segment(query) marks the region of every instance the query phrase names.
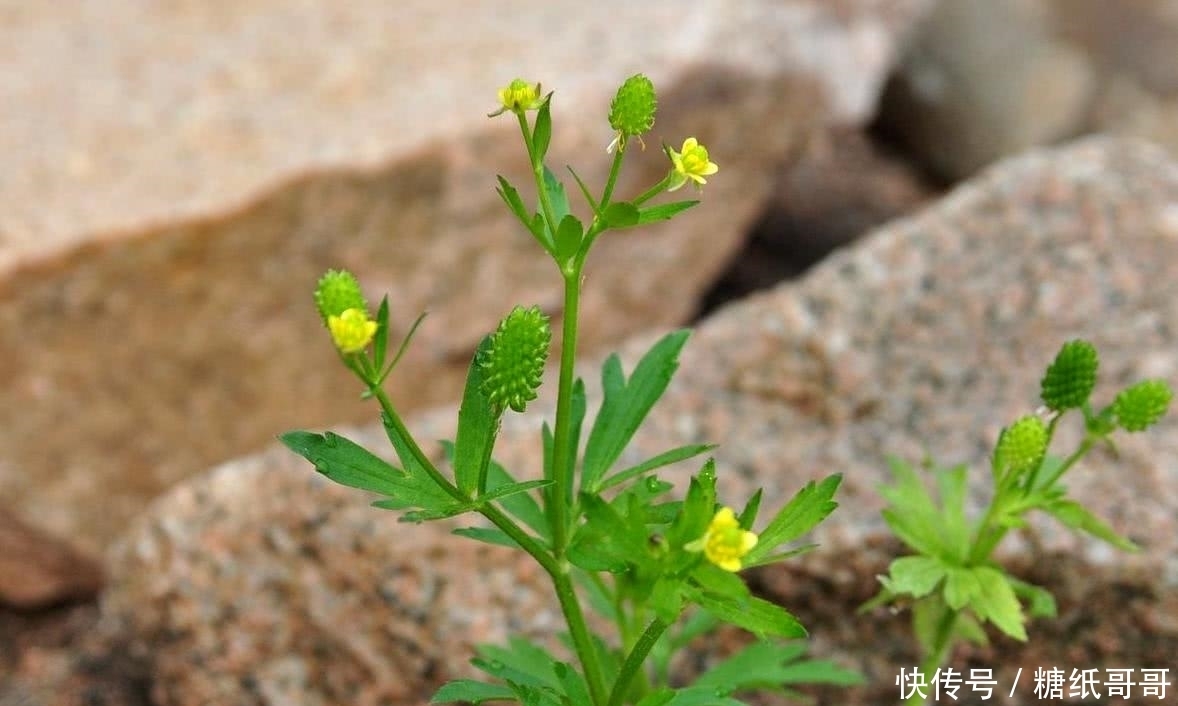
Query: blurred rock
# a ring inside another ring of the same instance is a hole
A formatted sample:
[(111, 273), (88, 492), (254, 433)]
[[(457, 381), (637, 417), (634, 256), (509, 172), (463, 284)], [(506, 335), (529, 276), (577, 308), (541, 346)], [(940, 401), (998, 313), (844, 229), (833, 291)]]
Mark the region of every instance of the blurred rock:
[(0, 505), (0, 604), (21, 609), (34, 609), (70, 601), (93, 598), (101, 588), (103, 580), (101, 568), (95, 560), (81, 554), (68, 544), (22, 520), (12, 509)]
[(884, 132), (896, 138), (930, 171), (946, 181), (961, 179), (1001, 156), (1082, 133), (1105, 132), (1143, 137), (1178, 150), (1178, 74), (1173, 57), (1178, 41), (1178, 3), (1173, 0), (1129, 0), (1113, 3), (1096, 0), (999, 0), (983, 3), (966, 0), (944, 0), (921, 24), (887, 89), (881, 105), (880, 124)]
[[(697, 135), (724, 170), (690, 220), (601, 244), (589, 271), (596, 284), (583, 306), (586, 351), (651, 325), (675, 325), (693, 314), (698, 296), (733, 253), (766, 196), (775, 164), (822, 126), (864, 123), (892, 59), (894, 41), (929, 0), (760, 0), (739, 5), (632, 2), (473, 5), (455, 0), (295, 4), (258, 0), (243, 4), (119, 2), (19, 4), (0, 8), (0, 45), (8, 48), (0, 73), (0, 142), (6, 146), (0, 191), (0, 491), (53, 530), (89, 549), (101, 548), (148, 499), (186, 475), (257, 448), (288, 427), (367, 418), (368, 411), (321, 333), (309, 299), (316, 278), (329, 266), (355, 269), (374, 300), (388, 292), (399, 333), (425, 308), (432, 312), (400, 370), (398, 399), (409, 409), (453, 400), (474, 345), (514, 303), (535, 303), (559, 315), (558, 278), (494, 195), (495, 174), (502, 173), (528, 192), (525, 162), (510, 118), (487, 120), (497, 88), (519, 74), (556, 89), (552, 167), (574, 162), (591, 184), (602, 178), (610, 134), (603, 118), (615, 86), (630, 73), (647, 71), (660, 89), (660, 113), (650, 149), (636, 152), (618, 193), (628, 194), (658, 179), (667, 167), (657, 143)], [(550, 31), (564, 17), (576, 32)]]
[[(885, 456), (973, 463), (981, 488), (990, 445), (1002, 425), (1036, 407), (1039, 375), (1064, 340), (1086, 336), (1100, 349), (1103, 373), (1096, 397), (1105, 401), (1122, 385), (1148, 375), (1178, 382), (1178, 165), (1158, 148), (1132, 141), (1096, 139), (1000, 164), (917, 216), (892, 223), (820, 264), (801, 280), (721, 310), (702, 324), (684, 355), (677, 381), (620, 463), (630, 463), (686, 441), (719, 441), (720, 501), (738, 505), (757, 487), (765, 487), (765, 512), (779, 506), (805, 482), (837, 471), (845, 474), (839, 510), (815, 533), (820, 549), (789, 565), (760, 572), (756, 580), (777, 594), (839, 603), (811, 632), (817, 653), (845, 655), (879, 684), (892, 685), (899, 664), (911, 665), (911, 654), (896, 655), (907, 617), (882, 619), (895, 631), (877, 641), (879, 617), (850, 617), (894, 547), (882, 542), (877, 487), (887, 478)], [(535, 593), (544, 576), (516, 557), (445, 536), (445, 525), (408, 526), (368, 507), (362, 494), (325, 483), (304, 463), (280, 448), (191, 479), (160, 499), (113, 548), (108, 565), (113, 582), (104, 602), (105, 628), (150, 665), (156, 704), (324, 704), (417, 703), (438, 680), (465, 672), (471, 644), (517, 632), (542, 636), (560, 623), (550, 603)], [(1074, 596), (1134, 594), (1134, 631), (1103, 643), (1101, 656), (1115, 665), (1147, 666), (1172, 657), (1178, 628), (1166, 615), (1178, 584), (1178, 414), (1172, 413), (1157, 430), (1119, 438), (1120, 460), (1096, 452), (1068, 476), (1074, 495), (1144, 547), (1140, 555), (1122, 555), (1049, 524), (1035, 523), (1035, 546), (1009, 541), (1003, 552), (1053, 579), (1050, 552), (1067, 552), (1080, 567), (1054, 578), (1073, 582), (1060, 604), (1075, 645), (1119, 607), (1073, 600)], [(553, 400), (543, 397), (528, 414), (507, 418), (496, 457), (525, 476), (536, 473), (539, 427)], [(452, 434), (453, 409), (422, 416), (411, 425), (423, 440)], [(650, 334), (627, 344), (622, 357), (631, 364), (653, 339)], [(384, 449), (379, 430), (369, 427), (357, 439)], [(682, 488), (690, 467), (662, 474)], [(583, 372), (592, 389), (598, 376), (591, 365)], [(993, 660), (1010, 659), (1003, 642)], [(1063, 443), (1077, 430), (1061, 427)]]
[(875, 143), (863, 130), (834, 130), (816, 137), (777, 169), (767, 207), (741, 250), (702, 300), (701, 315), (706, 315), (717, 306), (797, 276), (838, 247), (845, 246), (874, 227), (914, 211), (935, 196), (938, 190), (897, 154)]

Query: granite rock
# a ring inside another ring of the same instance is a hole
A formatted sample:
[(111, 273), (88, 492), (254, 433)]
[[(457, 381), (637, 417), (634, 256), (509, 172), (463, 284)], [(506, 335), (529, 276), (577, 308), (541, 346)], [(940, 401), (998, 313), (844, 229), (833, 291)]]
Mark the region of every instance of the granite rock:
[[(619, 193), (645, 188), (667, 168), (657, 143), (697, 135), (724, 169), (693, 218), (601, 244), (589, 271), (597, 285), (584, 306), (587, 350), (652, 324), (675, 325), (694, 313), (695, 300), (736, 247), (767, 194), (769, 170), (822, 125), (865, 123), (892, 57), (895, 39), (929, 0), (756, 1), (733, 8), (715, 3), (644, 2), (471, 4), (460, 0), (207, 4), (108, 0), (96, 3), (37, 3), (0, 7), (0, 94), (8, 107), (0, 117), (5, 158), (0, 187), (0, 494), (27, 508), (43, 526), (93, 550), (101, 548), (148, 499), (184, 476), (258, 448), (295, 423), (340, 423), (367, 415), (316, 323), (308, 295), (320, 273), (331, 266), (353, 268), (374, 300), (388, 292), (401, 332), (426, 307), (431, 313), (404, 368), (401, 404), (418, 409), (452, 399), (476, 341), (518, 300), (560, 313), (555, 274), (499, 203), (494, 191), (496, 171), (525, 187), (527, 172), (511, 119), (486, 120), (497, 88), (519, 74), (556, 90), (551, 165), (575, 164), (592, 184), (603, 176), (610, 133), (604, 117), (614, 87), (628, 75), (645, 70), (660, 88), (660, 112), (651, 150), (636, 151)], [(576, 30), (552, 33), (557, 18)]]
[[(896, 547), (883, 542), (877, 486), (887, 478), (885, 455), (973, 464), (981, 488), (989, 446), (1001, 426), (1036, 407), (1038, 378), (1063, 340), (1090, 338), (1101, 352), (1103, 376), (1096, 395), (1104, 400), (1121, 385), (1147, 375), (1178, 383), (1178, 165), (1159, 148), (1133, 141), (1092, 139), (1001, 163), (917, 215), (891, 223), (820, 264), (802, 279), (721, 310), (702, 323), (685, 352), (677, 380), (621, 462), (631, 462), (685, 441), (716, 440), (721, 502), (738, 505), (757, 487), (765, 487), (765, 510), (778, 506), (807, 481), (841, 471), (840, 509), (814, 534), (821, 548), (792, 563), (753, 575), (758, 584), (794, 602), (839, 601), (835, 618), (813, 624), (814, 650), (851, 660), (881, 684), (890, 684), (903, 660), (865, 629), (874, 618), (849, 618)], [(238, 703), (417, 703), (439, 678), (463, 674), (471, 643), (517, 632), (541, 636), (558, 622), (551, 604), (533, 592), (543, 576), (519, 560), (445, 536), (445, 525), (406, 526), (368, 507), (362, 494), (326, 484), (304, 463), (277, 448), (188, 481), (159, 499), (114, 546), (108, 564), (111, 584), (104, 601), (104, 627), (150, 664), (157, 704)], [(1086, 627), (1119, 612), (1082, 600), (1111, 585), (1131, 591), (1139, 607), (1129, 632), (1104, 643), (1103, 658), (1143, 666), (1172, 657), (1178, 629), (1168, 614), (1178, 588), (1178, 415), (1171, 414), (1156, 430), (1120, 439), (1120, 460), (1096, 452), (1069, 476), (1069, 487), (1080, 500), (1144, 547), (1137, 556), (1120, 554), (1047, 524), (1035, 523), (1035, 542), (1004, 544), (1004, 557), (1036, 565), (1052, 586), (1052, 552), (1066, 552), (1080, 568), (1065, 575), (1061, 622), (1072, 627), (1063, 648), (1083, 643)], [(542, 398), (527, 415), (508, 417), (496, 456), (523, 476), (537, 470), (536, 439), (552, 400)], [(453, 413), (448, 409), (418, 417), (411, 426), (426, 440), (451, 434)], [(650, 334), (627, 343), (622, 358), (631, 363), (655, 338)], [(378, 429), (354, 432), (363, 443), (381, 444)], [(692, 468), (678, 468), (662, 475), (682, 485)], [(992, 661), (1015, 654), (1001, 644)], [(597, 374), (583, 370), (592, 389)], [(903, 628), (904, 618), (882, 618)]]

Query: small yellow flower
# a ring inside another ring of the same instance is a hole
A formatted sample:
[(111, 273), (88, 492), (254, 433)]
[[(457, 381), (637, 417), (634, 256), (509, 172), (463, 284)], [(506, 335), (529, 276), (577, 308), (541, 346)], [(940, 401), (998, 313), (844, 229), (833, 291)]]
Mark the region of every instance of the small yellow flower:
[(488, 115), (493, 117), (507, 111), (522, 112), (540, 108), (544, 101), (540, 91), (541, 87), (539, 83), (531, 84), (521, 79), (515, 79), (509, 85), (502, 88), (497, 92), (501, 105), (500, 109)]
[(374, 338), (377, 328), (377, 323), (371, 320), (365, 311), (355, 308), (350, 308), (337, 315), (329, 315), (327, 323), (334, 342), (338, 349), (344, 354), (357, 353), (365, 349)]
[(731, 572), (739, 571), (742, 567), (741, 559), (755, 547), (759, 539), (755, 533), (742, 529), (731, 508), (723, 507), (716, 513), (703, 537), (686, 545), (685, 550), (696, 552), (703, 551), (707, 559), (721, 568)]
[(666, 151), (672, 162), (673, 166), (672, 180), (667, 191), (674, 191), (680, 188), (689, 180), (694, 181), (698, 188), (707, 182), (704, 177), (717, 173), (719, 167), (709, 160), (708, 150), (693, 137), (684, 140), (681, 151), (677, 152), (667, 146)]

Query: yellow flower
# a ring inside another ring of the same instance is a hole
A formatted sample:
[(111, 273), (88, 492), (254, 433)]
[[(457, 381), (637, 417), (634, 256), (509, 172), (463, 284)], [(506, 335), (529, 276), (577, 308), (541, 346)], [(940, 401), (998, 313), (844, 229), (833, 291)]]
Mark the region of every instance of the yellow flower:
[(335, 344), (341, 352), (346, 354), (359, 352), (365, 349), (373, 339), (377, 329), (377, 323), (371, 320), (365, 311), (355, 308), (350, 308), (337, 315), (328, 316), (327, 324)]
[(488, 115), (493, 117), (507, 111), (521, 112), (538, 109), (544, 102), (540, 92), (540, 83), (531, 84), (521, 79), (515, 79), (509, 85), (502, 88), (497, 92), (501, 105), (500, 109)]
[(685, 550), (696, 552), (703, 551), (707, 559), (721, 568), (731, 572), (739, 571), (742, 567), (741, 559), (755, 547), (759, 539), (755, 533), (742, 529), (731, 508), (723, 507), (716, 513), (703, 537), (686, 545)]
[(667, 146), (666, 151), (672, 162), (673, 166), (672, 180), (667, 191), (674, 191), (680, 188), (689, 180), (694, 181), (698, 187), (706, 183), (705, 177), (717, 173), (718, 166), (710, 161), (707, 149), (692, 136), (684, 141), (681, 151), (677, 152)]

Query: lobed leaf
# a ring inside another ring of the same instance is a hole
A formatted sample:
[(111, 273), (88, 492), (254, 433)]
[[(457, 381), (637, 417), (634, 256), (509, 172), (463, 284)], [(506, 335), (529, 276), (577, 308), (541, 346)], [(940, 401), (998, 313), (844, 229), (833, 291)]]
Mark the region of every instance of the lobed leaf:
[(665, 391), (678, 365), (678, 356), (690, 333), (682, 330), (666, 336), (656, 343), (637, 365), (629, 381), (625, 379), (619, 358), (615, 355), (609, 357), (603, 367), (602, 377), (604, 393), (604, 400), (588, 437), (582, 468), (582, 487), (590, 492), (598, 492), (601, 488), (599, 482), (604, 474), (617, 460), (652, 407)]

